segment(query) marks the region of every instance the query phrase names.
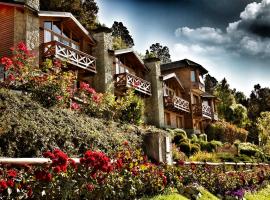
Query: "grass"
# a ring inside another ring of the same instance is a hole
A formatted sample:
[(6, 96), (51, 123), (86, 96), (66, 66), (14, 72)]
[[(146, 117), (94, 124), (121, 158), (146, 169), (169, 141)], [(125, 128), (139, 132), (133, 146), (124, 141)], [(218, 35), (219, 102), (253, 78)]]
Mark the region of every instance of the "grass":
[(140, 200), (188, 200), (187, 198), (179, 194), (175, 193), (171, 194), (165, 195), (159, 195), (154, 197), (148, 198), (144, 198)]
[(249, 200), (269, 200), (270, 198), (270, 185), (267, 186), (267, 187), (257, 192), (253, 193), (247, 193), (245, 196), (246, 199)]
[[(144, 198), (140, 200), (185, 200), (189, 199), (177, 193), (173, 193), (171, 194), (163, 195), (159, 195), (149, 198)], [(201, 198), (200, 196), (199, 200), (219, 200), (219, 198), (218, 198), (202, 187), (200, 187), (199, 190), (201, 194)]]
[(218, 198), (208, 191), (202, 187), (199, 188), (199, 189), (202, 195), (200, 199), (199, 197), (199, 200), (219, 200), (219, 198)]

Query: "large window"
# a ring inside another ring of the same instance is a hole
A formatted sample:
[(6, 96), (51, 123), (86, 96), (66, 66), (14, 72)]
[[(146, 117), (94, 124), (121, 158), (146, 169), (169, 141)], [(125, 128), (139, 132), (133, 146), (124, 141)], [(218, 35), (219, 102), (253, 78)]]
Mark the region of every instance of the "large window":
[(191, 71), (191, 80), (192, 82), (196, 82), (196, 80), (195, 71)]
[(134, 70), (131, 68), (125, 65), (117, 58), (116, 59), (116, 69), (115, 73), (117, 74), (126, 73), (126, 72), (131, 74), (136, 75)]
[(44, 23), (44, 42), (46, 43), (52, 41), (57, 41), (62, 43), (75, 49), (80, 50), (80, 47), (79, 40), (74, 37), (71, 32), (70, 32), (62, 27), (60, 22), (55, 22), (47, 21), (45, 22)]
[(181, 116), (176, 116), (176, 127), (179, 128), (183, 128), (184, 127), (183, 124), (183, 117)]

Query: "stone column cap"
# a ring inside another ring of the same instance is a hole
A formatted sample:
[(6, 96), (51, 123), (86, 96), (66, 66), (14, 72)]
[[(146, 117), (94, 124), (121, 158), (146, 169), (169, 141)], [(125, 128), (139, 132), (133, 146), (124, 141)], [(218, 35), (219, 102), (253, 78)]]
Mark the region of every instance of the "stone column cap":
[(151, 57), (153, 58), (148, 58), (144, 59), (145, 64), (146, 63), (153, 62), (159, 62), (160, 60), (160, 59), (156, 57)]

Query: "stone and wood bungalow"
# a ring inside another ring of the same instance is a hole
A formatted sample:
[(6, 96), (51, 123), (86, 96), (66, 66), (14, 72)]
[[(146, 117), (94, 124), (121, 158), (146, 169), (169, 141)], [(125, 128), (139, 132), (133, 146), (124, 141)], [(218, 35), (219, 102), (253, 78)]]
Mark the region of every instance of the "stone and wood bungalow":
[(105, 92), (110, 90), (118, 97), (122, 96), (128, 88), (134, 88), (135, 92), (145, 101), (145, 123), (154, 125), (158, 127), (182, 128), (194, 133), (201, 133), (207, 124), (217, 120), (216, 107), (217, 100), (216, 97), (205, 92), (205, 88), (203, 82), (203, 75), (208, 72), (204, 67), (194, 62), (187, 59), (160, 65), (160, 60), (155, 58), (150, 58), (143, 60), (139, 57), (133, 49), (129, 49), (113, 50), (113, 45), (111, 32), (109, 28), (100, 28), (91, 33), (86, 30), (81, 24), (71, 13), (63, 12), (39, 11), (39, 0), (9, 0), (0, 2), (0, 16), (1, 20), (0, 27), (0, 57), (10, 54), (9, 48), (20, 41), (24, 41), (29, 48), (36, 52), (37, 56), (37, 63), (42, 61), (47, 58), (55, 57), (66, 62), (70, 70), (75, 70), (78, 82), (83, 81), (88, 82), (99, 92)]

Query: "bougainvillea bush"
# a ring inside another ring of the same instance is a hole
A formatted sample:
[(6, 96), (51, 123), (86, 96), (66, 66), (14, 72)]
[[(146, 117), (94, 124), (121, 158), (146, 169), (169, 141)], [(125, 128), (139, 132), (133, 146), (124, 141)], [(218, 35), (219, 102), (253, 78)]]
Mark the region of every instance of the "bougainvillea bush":
[(263, 166), (248, 170), (244, 168), (224, 171), (223, 167), (205, 165), (197, 166), (194, 164), (187, 166), (181, 161), (174, 166), (169, 166), (165, 164), (157, 164), (151, 163), (143, 153), (137, 149), (135, 150), (125, 141), (122, 146), (115, 151), (110, 157), (101, 151), (97, 151), (87, 150), (77, 162), (66, 154), (58, 149), (51, 151), (44, 152), (43, 156), (50, 159), (52, 163), (38, 166), (22, 165), (18, 166), (4, 165), (0, 165), (0, 198), (7, 199), (111, 199), (137, 199), (147, 196), (152, 196), (163, 193), (170, 188), (175, 188), (182, 194), (185, 187), (190, 187), (191, 185), (198, 184), (204, 187), (214, 194), (224, 197), (229, 196), (236, 199), (242, 199), (246, 191), (253, 191), (258, 189), (264, 185), (270, 178), (269, 167)]

